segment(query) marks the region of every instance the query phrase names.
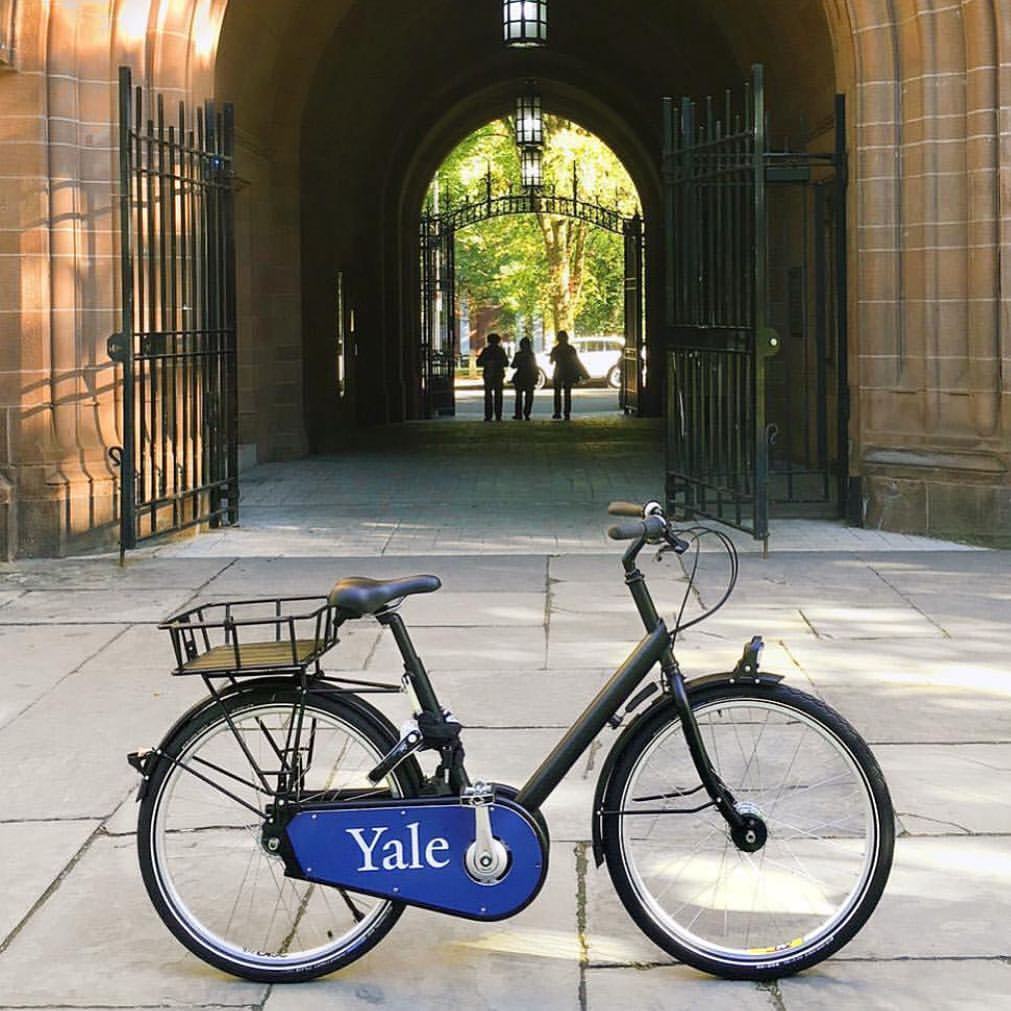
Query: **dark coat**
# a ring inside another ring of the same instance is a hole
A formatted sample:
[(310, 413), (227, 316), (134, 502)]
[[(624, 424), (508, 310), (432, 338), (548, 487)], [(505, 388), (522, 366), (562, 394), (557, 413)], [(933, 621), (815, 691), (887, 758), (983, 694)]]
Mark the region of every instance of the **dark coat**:
[(489, 344), (480, 352), (476, 364), (483, 369), (484, 382), (486, 386), (502, 385), (504, 382), (505, 372), (508, 365), (508, 357), (501, 345)]
[(519, 389), (535, 389), (539, 371), (535, 356), (533, 351), (521, 349), (516, 352), (511, 365), (516, 371), (511, 381), (514, 386)]
[(550, 361), (554, 364), (553, 381), (554, 385), (570, 386), (590, 377), (579, 358), (576, 348), (568, 344), (557, 344), (550, 350)]

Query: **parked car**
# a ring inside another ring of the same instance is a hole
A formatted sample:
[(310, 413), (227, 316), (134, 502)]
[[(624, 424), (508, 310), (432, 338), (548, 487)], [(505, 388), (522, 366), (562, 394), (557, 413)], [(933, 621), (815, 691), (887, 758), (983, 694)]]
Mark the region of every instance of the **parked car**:
[[(589, 336), (587, 337), (572, 337), (569, 342), (576, 350), (592, 381), (602, 381), (612, 388), (617, 390), (621, 385), (621, 364), (624, 342), (620, 336)], [(537, 385), (539, 389), (551, 380), (553, 372), (553, 366), (549, 358), (549, 349), (535, 355), (539, 370)]]

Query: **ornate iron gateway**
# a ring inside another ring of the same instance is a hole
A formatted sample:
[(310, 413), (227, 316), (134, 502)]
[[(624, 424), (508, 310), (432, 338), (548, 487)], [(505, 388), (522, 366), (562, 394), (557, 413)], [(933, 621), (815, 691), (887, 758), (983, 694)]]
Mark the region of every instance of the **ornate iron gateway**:
[(740, 105), (727, 93), (721, 110), (708, 99), (701, 114), (692, 100), (664, 103), (667, 276), (666, 492), (669, 507), (681, 515), (711, 517), (767, 540), (770, 503), (779, 515), (839, 515), (845, 506), (847, 453), (848, 385), (846, 367), (845, 109), (842, 96), (836, 98), (833, 146), (828, 151), (810, 142), (804, 150), (774, 149), (768, 138), (762, 67), (756, 64)]
[(575, 218), (624, 237), (624, 300), (625, 337), (619, 405), (627, 412), (637, 412), (643, 383), (643, 224), (640, 216), (624, 217), (618, 210), (581, 199), (574, 183), (572, 196), (535, 190), (493, 195), (489, 184), (483, 197), (439, 211), (433, 210), (422, 215), (419, 234), (421, 287), (421, 331), (419, 346), (424, 417), (428, 418), (455, 413), (454, 383), (458, 342), (455, 308), (455, 235), (460, 228), (502, 215), (542, 213)]
[(129, 68), (120, 68), (119, 108), (122, 329), (108, 340), (109, 356), (122, 366), (122, 445), (109, 451), (121, 470), (120, 495), (121, 552), (134, 547), (145, 538), (199, 524), (235, 524), (238, 518), (236, 330), (232, 151), (234, 130), (231, 106), (187, 109), (180, 102), (175, 122), (168, 122), (163, 101), (133, 87)]

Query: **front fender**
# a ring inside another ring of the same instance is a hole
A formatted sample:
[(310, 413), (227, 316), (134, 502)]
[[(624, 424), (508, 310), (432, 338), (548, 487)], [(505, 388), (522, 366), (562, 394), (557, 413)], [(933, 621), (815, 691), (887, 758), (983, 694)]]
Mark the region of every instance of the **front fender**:
[[(594, 860), (598, 867), (603, 863), (602, 822), (603, 799), (617, 762), (641, 722), (654, 716), (659, 709), (667, 708), (675, 715), (674, 700), (665, 692), (650, 705), (632, 719), (612, 747), (601, 769), (595, 791), (592, 813), (592, 840)], [(735, 684), (743, 680), (737, 671), (708, 674), (686, 681), (685, 686), (689, 699), (701, 692), (716, 687)], [(784, 676), (760, 671), (746, 677), (747, 683), (773, 686), (784, 680)]]

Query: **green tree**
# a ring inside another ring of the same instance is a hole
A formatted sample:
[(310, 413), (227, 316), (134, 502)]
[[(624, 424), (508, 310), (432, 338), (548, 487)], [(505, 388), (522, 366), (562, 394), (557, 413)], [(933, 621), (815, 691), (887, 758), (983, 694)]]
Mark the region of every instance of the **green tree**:
[[(619, 331), (622, 319), (622, 238), (577, 219), (539, 213), (532, 216), (508, 216), (471, 226), (459, 232), (457, 248), (457, 291), (475, 307), (498, 307), (504, 327), (514, 323), (516, 315), (544, 317), (553, 330)], [(544, 184), (560, 193), (572, 193), (575, 178), (580, 197), (618, 208), (626, 216), (638, 211), (638, 201), (632, 181), (613, 152), (596, 137), (572, 122), (547, 114), (543, 160)], [(431, 205), (440, 209), (482, 196), (488, 184), (495, 195), (519, 186), (519, 156), (510, 119), (491, 122), (470, 135), (450, 153), (438, 172), (429, 195)]]

